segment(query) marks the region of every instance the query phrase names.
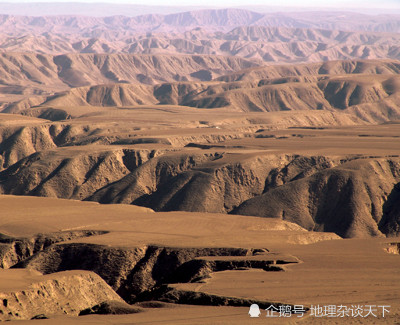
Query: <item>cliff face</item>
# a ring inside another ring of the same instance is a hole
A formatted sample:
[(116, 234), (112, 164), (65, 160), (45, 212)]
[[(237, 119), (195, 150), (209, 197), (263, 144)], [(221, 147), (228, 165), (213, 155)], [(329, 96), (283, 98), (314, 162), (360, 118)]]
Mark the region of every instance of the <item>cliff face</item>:
[[(396, 234), (399, 226), (395, 186), (400, 180), (400, 163), (398, 158), (378, 158), (340, 159), (336, 157), (266, 154), (255, 154), (248, 157), (216, 151), (201, 153), (164, 154), (160, 156), (150, 150), (105, 149), (89, 152), (73, 147), (63, 150), (57, 149), (37, 152), (21, 160), (0, 173), (0, 191), (5, 194), (32, 195), (97, 201), (103, 203), (122, 203), (146, 206), (158, 211), (171, 211), (176, 210), (206, 212), (221, 212), (277, 218), (291, 221), (311, 230), (334, 232), (344, 237), (379, 236), (383, 234)], [(15, 153), (25, 154), (18, 146), (9, 152), (8, 157)], [(36, 150), (32, 144), (29, 150)], [(40, 142), (39, 148), (46, 142)], [(49, 145), (55, 142), (49, 140)]]
[[(254, 120), (223, 115), (216, 126), (207, 120), (201, 120), (189, 129), (181, 128), (173, 132), (164, 126), (142, 125), (134, 119), (123, 124), (119, 119), (110, 124), (98, 120), (94, 123), (43, 122), (29, 117), (30, 125), (10, 124), (0, 126), (0, 194), (44, 196), (112, 203), (134, 204), (151, 208), (157, 211), (181, 211), (231, 213), (283, 219), (294, 222), (309, 230), (334, 232), (344, 237), (395, 235), (399, 230), (399, 217), (397, 199), (397, 185), (400, 181), (400, 161), (395, 149), (396, 143), (396, 124), (378, 127), (375, 135), (362, 126), (357, 132), (346, 128), (348, 143), (341, 144), (334, 142), (344, 140), (337, 135), (343, 131), (330, 130), (315, 126), (303, 127), (302, 132), (291, 129), (273, 131), (271, 124), (258, 128), (261, 118), (251, 115)], [(165, 108), (165, 113), (173, 117), (167, 122), (172, 124), (180, 112), (175, 108)], [(310, 119), (306, 116), (291, 114), (292, 118), (302, 117), (299, 123)], [(295, 154), (298, 146), (314, 148)], [(362, 153), (353, 155), (354, 145)], [(324, 151), (324, 143), (330, 150)], [(374, 148), (367, 148), (370, 142)], [(157, 111), (150, 114), (162, 114)]]
[[(105, 314), (134, 313), (142, 311), (140, 306), (157, 308), (164, 305), (154, 300), (173, 303), (210, 305), (243, 306), (253, 303), (268, 306), (269, 302), (247, 298), (241, 298), (177, 289), (172, 286), (178, 283), (201, 283), (215, 272), (232, 270), (257, 269), (269, 272), (285, 271), (286, 264), (299, 263), (298, 258), (289, 254), (272, 253), (266, 248), (214, 247), (201, 246), (197, 247), (172, 247), (160, 245), (135, 245), (95, 244), (90, 241), (103, 240), (98, 235), (106, 234), (113, 236), (112, 231), (86, 231), (69, 231), (36, 235), (28, 238), (16, 238), (1, 234), (0, 240), (2, 244), (0, 248), (2, 281), (0, 283), (0, 297), (2, 304), (0, 308), (0, 320), (25, 320), (66, 315), (74, 316), (95, 313)], [(308, 233), (300, 227), (287, 222), (279, 222), (274, 225), (269, 223), (268, 230), (284, 231), (289, 235), (308, 237)], [(332, 233), (325, 236), (316, 236), (315, 240), (340, 239)], [(107, 223), (101, 225), (107, 228)]]
[[(155, 298), (162, 297), (164, 293), (162, 288), (169, 283), (178, 283), (196, 281), (209, 276), (212, 272), (245, 268), (256, 268), (268, 271), (284, 271), (283, 264), (299, 262), (296, 258), (288, 256), (269, 255), (267, 249), (221, 248), (179, 248), (152, 246), (118, 248), (101, 245), (78, 243), (66, 243), (54, 245), (15, 265), (15, 267), (34, 269), (46, 274), (58, 272), (66, 270), (81, 269), (93, 271), (99, 275), (127, 302), (132, 303), (143, 299), (148, 300), (153, 294)], [(276, 265), (279, 258), (279, 265)]]
[(260, 196), (244, 202), (232, 213), (267, 217), (280, 218), (297, 223), (307, 229), (321, 231), (332, 231), (344, 237), (352, 237), (379, 236), (383, 233), (392, 234), (396, 232), (399, 226), (398, 221), (397, 204), (393, 203), (398, 191), (397, 186), (400, 174), (400, 161), (396, 159), (385, 159), (374, 158), (354, 160), (343, 164), (338, 167), (317, 172), (310, 176), (290, 182), (266, 192)]
[(31, 256), (45, 249), (55, 243), (66, 241), (78, 238), (87, 237), (106, 233), (103, 231), (96, 231), (76, 230), (74, 231), (67, 231), (48, 234), (38, 234), (34, 236), (26, 238), (16, 238), (0, 234), (0, 268), (7, 269)]
[[(340, 162), (332, 158), (315, 156), (310, 157), (283, 155), (256, 155), (250, 158), (242, 159), (233, 155), (225, 154), (218, 156), (211, 156), (203, 161), (194, 157), (186, 157), (185, 161), (192, 160), (193, 164), (182, 168), (182, 163), (163, 157), (144, 164), (121, 180), (99, 190), (88, 199), (106, 203), (128, 203), (149, 206), (158, 211), (168, 211), (177, 210), (211, 212), (230, 212), (244, 202), (250, 199), (281, 185), (313, 174), (317, 171), (333, 167)], [(138, 184), (141, 179), (148, 181), (147, 192)], [(149, 179), (156, 180), (149, 184)]]
[(8, 274), (23, 273), (31, 278), (31, 283), (23, 289), (0, 292), (0, 297), (2, 304), (0, 307), (0, 321), (15, 320), (27, 320), (37, 317), (50, 317), (56, 315), (65, 315), (77, 316), (81, 310), (91, 307), (107, 300), (115, 300), (122, 303), (123, 301), (100, 277), (92, 272), (78, 271), (68, 271), (46, 276), (42, 276), (37, 272), (33, 273), (25, 270), (7, 270), (2, 272), (2, 276), (7, 278)]

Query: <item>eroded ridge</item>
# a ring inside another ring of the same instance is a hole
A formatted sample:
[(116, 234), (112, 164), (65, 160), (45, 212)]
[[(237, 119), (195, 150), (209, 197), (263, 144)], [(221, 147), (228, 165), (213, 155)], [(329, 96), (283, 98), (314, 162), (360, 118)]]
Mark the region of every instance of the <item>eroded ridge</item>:
[(72, 242), (55, 244), (44, 249), (14, 265), (13, 268), (24, 268), (33, 269), (45, 274), (49, 274), (69, 270), (86, 270), (95, 272), (103, 278), (123, 299), (129, 303), (150, 299), (157, 299), (151, 292), (157, 292), (157, 288), (172, 283), (180, 283), (201, 281), (209, 276), (213, 272), (252, 268), (259, 268), (268, 271), (284, 271), (283, 265), (299, 261), (295, 257), (269, 253), (267, 249), (233, 248), (184, 248), (162, 247), (153, 245), (138, 247), (113, 247), (102, 245)]
[[(260, 308), (266, 308), (272, 306), (278, 308), (284, 303), (279, 302), (259, 300), (217, 295), (204, 292), (185, 290), (180, 290), (172, 288), (166, 285), (162, 285), (147, 293), (144, 297), (148, 300), (156, 299), (160, 301), (168, 303), (197, 305), (220, 306), (224, 306), (247, 307), (253, 304), (258, 304)], [(287, 306), (293, 306), (289, 304), (283, 304)], [(308, 307), (304, 310), (307, 311)]]
[[(91, 272), (78, 271), (64, 272), (58, 273), (54, 275), (42, 276), (37, 272), (34, 274), (26, 272), (26, 270), (18, 270), (27, 273), (21, 275), (24, 279), (28, 278), (30, 282), (20, 288), (5, 290), (0, 292), (0, 321), (46, 318), (56, 315), (66, 315), (77, 316), (81, 310), (89, 308), (106, 300), (111, 300), (123, 303), (123, 301), (99, 276)], [(2, 270), (2, 278), (13, 282), (16, 270)]]
[(46, 234), (40, 234), (27, 238), (18, 238), (5, 235), (0, 233), (0, 268), (6, 269), (45, 249), (55, 243), (62, 242), (84, 237), (104, 234), (108, 231), (80, 230), (74, 231), (65, 231)]

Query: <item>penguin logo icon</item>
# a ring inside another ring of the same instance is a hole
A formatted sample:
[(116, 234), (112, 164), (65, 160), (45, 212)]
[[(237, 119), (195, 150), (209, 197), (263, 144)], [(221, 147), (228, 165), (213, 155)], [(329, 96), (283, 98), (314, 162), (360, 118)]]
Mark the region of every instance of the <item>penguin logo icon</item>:
[(251, 316), (249, 317), (259, 317), (261, 314), (259, 307), (257, 304), (252, 304), (250, 307), (248, 314)]

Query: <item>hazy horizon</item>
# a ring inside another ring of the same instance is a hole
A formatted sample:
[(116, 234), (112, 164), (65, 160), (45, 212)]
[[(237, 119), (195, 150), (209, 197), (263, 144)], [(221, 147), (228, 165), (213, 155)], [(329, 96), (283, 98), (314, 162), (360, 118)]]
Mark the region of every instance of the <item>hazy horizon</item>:
[(68, 2), (61, 0), (55, 0), (51, 1), (47, 0), (38, 1), (26, 0), (15, 2), (0, 0), (0, 14), (19, 16), (39, 16), (72, 15), (103, 17), (121, 15), (131, 17), (149, 14), (160, 14), (164, 15), (190, 11), (209, 9), (238, 8), (263, 13), (286, 12), (327, 11), (338, 12), (344, 11), (372, 15), (379, 15), (383, 14), (400, 15), (400, 6), (393, 1), (387, 0), (379, 3), (375, 1), (366, 5), (357, 0), (349, 4), (345, 3), (341, 0), (331, 0), (322, 4), (315, 1), (309, 0), (300, 4), (290, 0), (277, 3), (270, 1), (259, 1), (255, 0), (248, 4), (243, 4), (243, 0), (231, 1), (213, 1), (195, 2), (182, 4), (182, 1), (178, 0), (167, 3), (169, 4), (162, 3), (158, 0), (150, 0), (145, 4), (129, 1), (119, 0), (119, 3), (115, 3), (110, 0), (102, 0), (100, 1), (92, 0)]
[(351, 2), (344, 0), (329, 0), (322, 3), (320, 1), (312, 0), (305, 0), (300, 3), (295, 0), (284, 0), (280, 1), (278, 6), (276, 1), (270, 0), (252, 0), (250, 3), (242, 0), (233, 0), (229, 1), (225, 0), (207, 0), (188, 3), (188, 1), (180, 0), (172, 0), (165, 4), (165, 2), (158, 0), (148, 0), (145, 5), (142, 1), (119, 0), (117, 2), (110, 0), (84, 0), (76, 1), (54, 0), (43, 0), (39, 1), (31, 0), (22, 0), (14, 2), (0, 0), (0, 4), (8, 4), (12, 5), (25, 4), (55, 3), (84, 4), (111, 4), (151, 6), (176, 7), (176, 6), (191, 7), (239, 7), (248, 6), (283, 7), (306, 8), (333, 8), (338, 9), (342, 8), (363, 9), (369, 8), (390, 9), (400, 9), (400, 3), (394, 0), (372, 1), (367, 2), (359, 0), (351, 1)]

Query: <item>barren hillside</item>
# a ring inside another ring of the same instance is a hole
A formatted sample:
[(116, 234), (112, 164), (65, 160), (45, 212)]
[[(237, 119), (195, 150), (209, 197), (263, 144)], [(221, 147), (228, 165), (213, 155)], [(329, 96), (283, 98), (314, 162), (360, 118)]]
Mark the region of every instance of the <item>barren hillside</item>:
[[(66, 90), (72, 87), (112, 83), (132, 83), (155, 84), (163, 82), (208, 80), (229, 73), (256, 66), (257, 64), (248, 60), (239, 58), (208, 55), (165, 55), (107, 54), (70, 54), (55, 56), (30, 53), (1, 53), (0, 58), (0, 103), (7, 103), (14, 102), (20, 99), (29, 97), (33, 95), (46, 96), (58, 91)], [(37, 105), (38, 100), (33, 98), (33, 105)]]
[[(142, 105), (171, 105), (188, 106), (204, 109), (222, 108), (226, 110), (244, 112), (257, 112), (321, 110), (344, 112), (350, 119), (374, 123), (384, 122), (400, 119), (400, 109), (398, 103), (400, 80), (398, 76), (399, 62), (388, 60), (373, 60), (369, 61), (334, 61), (326, 63), (306, 64), (295, 66), (268, 66), (246, 69), (208, 81), (196, 82), (170, 82), (156, 85), (130, 84), (118, 83), (74, 88), (70, 90), (56, 93), (50, 96), (34, 96), (12, 103), (3, 105), (3, 113), (17, 113), (57, 120), (83, 115), (89, 108), (83, 107), (125, 107), (130, 108)], [(69, 70), (59, 72), (60, 79), (78, 83), (86, 82), (93, 84), (110, 74), (128, 73), (122, 70), (123, 61), (118, 60), (110, 66), (100, 63), (96, 60), (101, 69), (97, 80), (91, 60), (74, 63)], [(207, 73), (192, 73), (191, 76), (206, 79)], [(225, 61), (213, 62), (222, 66)], [(232, 62), (233, 70), (238, 66)], [(105, 73), (104, 65), (110, 70)], [(130, 74), (126, 79), (135, 77)], [(88, 78), (84, 78), (86, 69)], [(81, 107), (80, 111), (72, 107)], [(204, 61), (205, 65), (212, 65)], [(76, 80), (72, 76), (79, 76)]]
[[(359, 237), (396, 234), (399, 230), (395, 204), (390, 211), (386, 208), (399, 181), (397, 124), (325, 130), (328, 125), (354, 125), (362, 122), (349, 119), (348, 114), (324, 112), (272, 113), (248, 113), (223, 111), (212, 114), (192, 108), (159, 105), (145, 108), (97, 110), (68, 121), (54, 123), (34, 119), (29, 127), (22, 126), (23, 121), (1, 127), (2, 171), (0, 175), (0, 191), (5, 194), (45, 196), (113, 203), (137, 204), (161, 211), (175, 210), (250, 214), (289, 220), (309, 229), (334, 232), (345, 237)], [(300, 125), (306, 128), (296, 130)], [(276, 196), (284, 200), (280, 203)]]

